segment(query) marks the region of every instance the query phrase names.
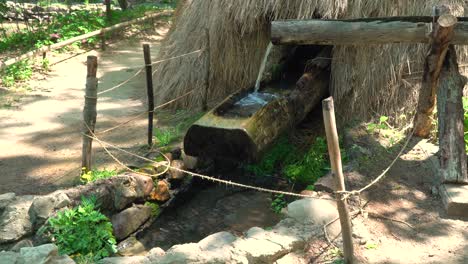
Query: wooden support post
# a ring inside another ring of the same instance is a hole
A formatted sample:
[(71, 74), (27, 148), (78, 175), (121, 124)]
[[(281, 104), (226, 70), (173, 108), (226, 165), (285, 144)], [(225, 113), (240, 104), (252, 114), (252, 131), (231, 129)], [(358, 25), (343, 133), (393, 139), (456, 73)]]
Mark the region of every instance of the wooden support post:
[(97, 100), (97, 87), (98, 81), (96, 76), (97, 70), (97, 56), (87, 56), (87, 71), (85, 97), (85, 102), (83, 112), (83, 117), (84, 121), (83, 130), (84, 135), (83, 136), (82, 161), (82, 168), (84, 168), (84, 172), (88, 172), (91, 168), (92, 154), (92, 138), (89, 137), (93, 134), (89, 130), (94, 132), (96, 121), (97, 112), (96, 108)]
[[(337, 191), (345, 191), (345, 187), (344, 178), (342, 170), (341, 155), (337, 130), (336, 125), (333, 98), (330, 97), (322, 101), (323, 113), (328, 149), (332, 171), (335, 177)], [(349, 264), (354, 262), (353, 257), (353, 251), (352, 230), (349, 212), (347, 206), (347, 200), (342, 198), (343, 194), (337, 194), (336, 197), (342, 233), (343, 243), (343, 248), (345, 263)]]
[(414, 121), (414, 135), (425, 138), (429, 137), (430, 133), (433, 128), (433, 114), (436, 104), (436, 97), (440, 74), (445, 57), (450, 43), (453, 37), (454, 32), (454, 28), (457, 22), (457, 18), (451, 15), (447, 14), (439, 17), (436, 23), (433, 24), (433, 30), (431, 33), (430, 49), (425, 61), (423, 78), (419, 96), (417, 111)]
[(144, 59), (145, 63), (146, 77), (147, 88), (148, 104), (148, 146), (151, 147), (153, 143), (152, 144), (153, 132), (153, 125), (154, 105), (154, 101), (153, 86), (151, 58), (150, 52), (150, 48), (149, 44), (143, 44)]
[(211, 64), (210, 51), (210, 42), (209, 29), (206, 28), (205, 31), (207, 43), (205, 52), (206, 56), (206, 60), (207, 66), (206, 65), (205, 84), (205, 90), (203, 95), (202, 110), (207, 112), (208, 108), (208, 97), (210, 82), (210, 68)]
[(463, 89), (466, 82), (465, 78), (459, 72), (456, 53), (454, 46), (450, 45), (443, 67), (441, 77), (441, 84), (437, 94), (438, 98), (437, 106), (438, 112), (439, 140), (440, 152), (439, 157), (442, 180), (443, 183), (449, 183), (468, 184), (467, 165), (464, 137), (464, 118), (462, 98), (463, 94)]
[(42, 59), (45, 60), (47, 55), (48, 54), (44, 51), (42, 55)]
[(104, 1), (106, 8), (106, 10), (105, 8), (107, 22), (109, 23), (111, 19), (111, 1), (109, 0), (105, 0), (105, 3)]
[(101, 32), (100, 35), (101, 44), (101, 48), (104, 52), (106, 49), (106, 43), (105, 32)]

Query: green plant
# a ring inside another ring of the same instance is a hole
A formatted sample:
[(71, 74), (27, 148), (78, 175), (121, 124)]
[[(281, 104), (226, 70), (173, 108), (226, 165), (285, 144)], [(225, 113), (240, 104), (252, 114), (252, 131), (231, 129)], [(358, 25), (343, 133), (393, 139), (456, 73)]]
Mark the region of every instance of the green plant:
[(41, 67), (45, 72), (46, 70), (46, 72), (50, 70), (50, 61), (46, 58), (44, 58), (41, 62)]
[(156, 217), (160, 214), (160, 208), (158, 204), (156, 203), (147, 201), (144, 205), (147, 206), (151, 207), (151, 216)]
[(285, 199), (283, 194), (277, 194), (279, 195), (275, 195), (273, 200), (271, 204), (271, 208), (275, 213), (279, 214), (283, 208), (287, 206), (287, 203)]
[(387, 122), (388, 118), (387, 116), (381, 116), (378, 123), (370, 123), (367, 125), (367, 129), (368, 133), (374, 133), (382, 129), (388, 129), (389, 127)]
[(80, 178), (83, 183), (87, 183), (92, 182), (103, 179), (106, 179), (117, 175), (117, 171), (113, 170), (109, 170), (105, 169), (101, 170), (91, 170), (87, 172), (83, 172), (86, 170), (83, 167), (81, 176)]
[(86, 198), (83, 197), (81, 204), (77, 207), (58, 212), (56, 216), (49, 219), (45, 227), (40, 232), (49, 232), (54, 242), (58, 246), (60, 254), (66, 254), (78, 259), (87, 259), (98, 260), (116, 253), (116, 241), (112, 231), (112, 225), (108, 218), (98, 211), (96, 197)]
[(9, 87), (14, 86), (17, 81), (25, 81), (30, 79), (32, 75), (32, 66), (29, 60), (22, 60), (9, 66), (3, 71), (2, 78), (2, 82), (4, 86)]
[(163, 147), (168, 145), (174, 141), (178, 136), (179, 132), (178, 128), (176, 127), (177, 128), (172, 128), (160, 129), (156, 128), (154, 134), (155, 132), (155, 137), (158, 143), (159, 148), (160, 147)]
[(367, 249), (377, 249), (378, 247), (376, 243), (370, 242), (368, 242), (363, 246)]

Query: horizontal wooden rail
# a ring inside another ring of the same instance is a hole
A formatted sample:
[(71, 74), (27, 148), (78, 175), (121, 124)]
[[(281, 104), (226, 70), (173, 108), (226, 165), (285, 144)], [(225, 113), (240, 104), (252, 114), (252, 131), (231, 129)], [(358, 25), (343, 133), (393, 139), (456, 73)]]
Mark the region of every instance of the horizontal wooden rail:
[(17, 62), (26, 59), (41, 55), (45, 52), (47, 52), (58, 49), (71, 44), (75, 42), (83, 40), (109, 32), (134, 24), (140, 23), (150, 19), (158, 18), (159, 17), (172, 15), (174, 11), (168, 11), (158, 12), (139, 18), (121, 23), (105, 28), (94, 31), (75, 37), (68, 39), (64, 41), (47, 46), (44, 46), (40, 48), (26, 53), (16, 57), (12, 58), (0, 63), (0, 70)]
[[(289, 20), (273, 21), (271, 27), (271, 39), (274, 44), (318, 45), (363, 45), (378, 44), (401, 43), (429, 43), (429, 39), (428, 35), (431, 30), (431, 26), (433, 17), (396, 17), (392, 18), (374, 18), (347, 20)], [(468, 44), (468, 22), (466, 18), (458, 18), (458, 22), (454, 30), (454, 36), (451, 44)]]

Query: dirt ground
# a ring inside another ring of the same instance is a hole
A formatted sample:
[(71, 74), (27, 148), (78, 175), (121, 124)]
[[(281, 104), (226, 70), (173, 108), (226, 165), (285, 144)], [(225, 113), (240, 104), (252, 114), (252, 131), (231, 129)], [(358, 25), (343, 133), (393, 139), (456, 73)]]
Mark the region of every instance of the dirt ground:
[[(436, 155), (438, 148), (425, 140), (413, 138), (410, 142), (406, 150), (388, 173), (385, 179), (362, 195), (362, 204), (368, 203), (364, 210), (369, 212), (367, 216), (360, 214), (353, 219), (353, 228), (355, 247), (360, 262), (369, 263), (468, 263), (468, 219), (454, 218), (447, 216), (439, 195), (432, 191), (436, 183), (438, 161)], [(358, 189), (363, 187), (378, 175), (382, 173), (396, 156), (402, 147), (399, 143), (390, 148), (383, 147), (383, 141), (368, 135), (364, 129), (357, 129), (350, 132), (347, 141), (348, 149), (354, 149), (358, 151), (351, 151), (351, 163), (347, 167), (347, 189)], [(338, 253), (319, 249), (327, 246), (321, 241), (313, 241), (309, 247), (309, 257), (316, 258), (317, 263), (331, 263)]]
[[(0, 101), (9, 102), (0, 108), (0, 193), (13, 192), (20, 194), (34, 194), (50, 192), (60, 187), (74, 184), (78, 180), (81, 167), (81, 148), (82, 114), (86, 73), (86, 58), (89, 54), (98, 56), (98, 64), (99, 92), (112, 87), (134, 75), (140, 66), (144, 65), (141, 45), (144, 41), (150, 43), (153, 58), (159, 50), (160, 42), (168, 31), (168, 23), (161, 23), (152, 34), (140, 33), (124, 37), (122, 41), (111, 44), (105, 51), (75, 51), (71, 53), (57, 53), (47, 55), (51, 63), (51, 71), (44, 75), (37, 75), (27, 85), (29, 91), (19, 95), (0, 89)], [(121, 87), (99, 97), (96, 131), (112, 127), (146, 110), (146, 89), (144, 70), (135, 78)], [(126, 149), (141, 152), (146, 142), (146, 115), (131, 123), (102, 136), (102, 138)], [(94, 146), (94, 167), (103, 168), (113, 168), (114, 164), (95, 141)]]

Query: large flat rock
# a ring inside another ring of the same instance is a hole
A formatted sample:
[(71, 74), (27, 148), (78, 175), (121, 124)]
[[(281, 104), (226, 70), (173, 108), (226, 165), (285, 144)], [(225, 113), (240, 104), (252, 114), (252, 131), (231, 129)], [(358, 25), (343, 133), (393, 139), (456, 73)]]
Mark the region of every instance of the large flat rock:
[(457, 216), (468, 217), (468, 185), (450, 184), (444, 184), (440, 186), (440, 194), (448, 215), (451, 216)]

